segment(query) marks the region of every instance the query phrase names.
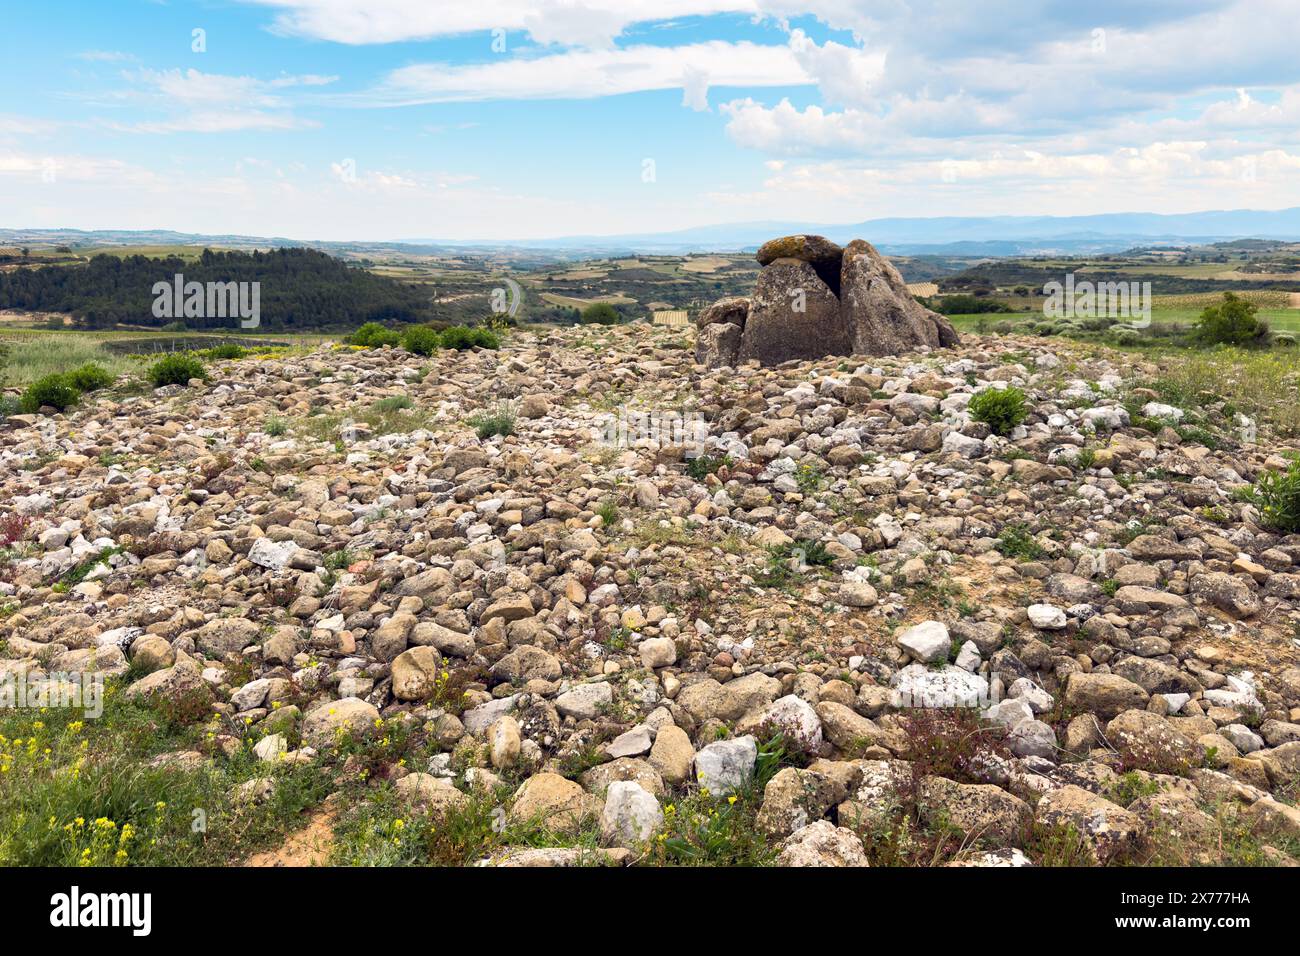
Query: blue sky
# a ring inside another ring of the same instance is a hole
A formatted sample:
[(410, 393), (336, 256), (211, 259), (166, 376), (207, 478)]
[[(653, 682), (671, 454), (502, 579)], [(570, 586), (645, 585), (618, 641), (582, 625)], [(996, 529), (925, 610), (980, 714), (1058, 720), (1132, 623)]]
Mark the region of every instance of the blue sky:
[(776, 219), (835, 224), (886, 216), (1074, 214), (1139, 210), (1160, 212), (1300, 206), (1300, 23), (1293, 0), (1101, 0), (1079, 3), (805, 0), (224, 0), (10, 0), (0, 40), (0, 225), (15, 227), (154, 228), (327, 239), (510, 239), (670, 230), (714, 223)]

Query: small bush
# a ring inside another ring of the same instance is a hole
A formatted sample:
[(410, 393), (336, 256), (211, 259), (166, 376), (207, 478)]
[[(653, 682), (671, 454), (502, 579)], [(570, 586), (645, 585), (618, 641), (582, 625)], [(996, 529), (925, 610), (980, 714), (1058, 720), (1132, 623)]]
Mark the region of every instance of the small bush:
[(973, 396), (968, 406), (968, 410), (974, 420), (988, 424), (994, 433), (1001, 436), (1006, 436), (1027, 417), (1028, 412), (1025, 406), (1026, 396), (1022, 390), (1013, 386), (1002, 388), (988, 388)]
[(453, 326), (443, 330), (440, 337), (442, 348), (461, 350), (477, 347), (494, 350), (500, 348), (500, 341), (497, 335), (488, 329), (477, 327)]
[(1023, 524), (1015, 524), (1004, 527), (999, 535), (995, 548), (1006, 557), (1014, 557), (1026, 560), (1033, 560), (1041, 557), (1044, 552), (1042, 547), (1037, 541), (1027, 526)]
[(25, 538), (28, 532), (31, 522), (31, 517), (14, 512), (5, 515), (0, 521), (0, 548), (8, 549)]
[(70, 384), (81, 392), (90, 392), (109, 386), (113, 381), (115, 377), (100, 365), (95, 363), (88, 363), (67, 373)]
[(1260, 511), (1263, 524), (1270, 528), (1287, 534), (1300, 532), (1300, 460), (1293, 460), (1285, 472), (1266, 471), (1261, 475), (1254, 489), (1254, 500)]
[(196, 356), (184, 353), (176, 353), (167, 356), (150, 366), (146, 373), (148, 379), (155, 388), (174, 384), (185, 385), (192, 379), (206, 379), (207, 373), (203, 362)]
[(414, 403), (410, 397), (406, 395), (398, 395), (384, 398), (375, 402), (372, 407), (376, 412), (383, 413), (389, 413), (407, 409), (413, 407)]
[(688, 459), (686, 465), (686, 472), (694, 481), (704, 481), (708, 474), (716, 474), (719, 470), (732, 465), (732, 459), (726, 455), (717, 457), (706, 455), (701, 455), (696, 457)]
[(79, 392), (66, 375), (55, 374), (46, 376), (29, 385), (23, 394), (20, 404), (23, 412), (34, 413), (46, 406), (62, 411), (76, 403)]
[(1267, 324), (1256, 317), (1258, 307), (1253, 303), (1230, 292), (1224, 292), (1224, 302), (1206, 308), (1198, 319), (1195, 329), (1195, 338), (1203, 344), (1213, 344), (1244, 345), (1256, 342), (1266, 337), (1268, 332)]
[(962, 293), (943, 296), (939, 298), (935, 306), (935, 310), (945, 315), (985, 314), (990, 313), (1010, 313), (1014, 311), (1005, 303), (995, 299)]
[(243, 358), (250, 354), (249, 350), (235, 343), (223, 343), (206, 350), (203, 354), (208, 358), (214, 360), (230, 360)]
[(401, 343), (401, 335), (377, 322), (367, 322), (362, 325), (345, 341), (349, 344), (370, 348), (377, 348), (386, 345), (395, 346)]
[(269, 417), (264, 424), (264, 430), (268, 436), (277, 437), (284, 435), (288, 429), (287, 423), (282, 418), (276, 417)]
[(612, 325), (617, 324), (621, 321), (620, 313), (610, 304), (606, 302), (596, 302), (586, 307), (581, 314), (581, 323), (586, 324)]
[(427, 326), (416, 325), (406, 328), (402, 334), (401, 341), (402, 347), (415, 354), (425, 356), (431, 355), (438, 350), (441, 340), (438, 332)]
[(493, 412), (483, 412), (475, 415), (468, 419), (468, 423), (475, 428), (479, 440), (484, 440), (497, 435), (508, 436), (513, 434), (517, 416), (516, 410), (509, 403), (501, 402)]

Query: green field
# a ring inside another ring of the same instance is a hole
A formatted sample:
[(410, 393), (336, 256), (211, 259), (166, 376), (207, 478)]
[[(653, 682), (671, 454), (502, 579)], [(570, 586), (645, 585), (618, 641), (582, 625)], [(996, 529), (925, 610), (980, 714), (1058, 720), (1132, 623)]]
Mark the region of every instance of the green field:
[[(990, 328), (1005, 320), (1017, 324), (1042, 318), (1042, 314), (1037, 312), (1017, 312), (956, 315), (947, 316), (958, 331), (976, 331), (979, 323), (983, 319)], [(1279, 332), (1283, 331), (1300, 333), (1300, 309), (1274, 308), (1261, 308), (1256, 315), (1267, 322), (1271, 330)], [(1189, 326), (1196, 322), (1203, 310), (1195, 308), (1157, 308), (1152, 311), (1152, 324)]]
[(338, 338), (319, 334), (288, 334), (242, 335), (190, 333), (171, 335), (154, 331), (89, 332), (7, 329), (0, 333), (0, 388), (19, 389), (47, 375), (62, 373), (89, 363), (97, 363), (116, 376), (141, 370), (149, 354), (192, 349), (204, 349), (227, 342), (294, 347), (310, 347)]

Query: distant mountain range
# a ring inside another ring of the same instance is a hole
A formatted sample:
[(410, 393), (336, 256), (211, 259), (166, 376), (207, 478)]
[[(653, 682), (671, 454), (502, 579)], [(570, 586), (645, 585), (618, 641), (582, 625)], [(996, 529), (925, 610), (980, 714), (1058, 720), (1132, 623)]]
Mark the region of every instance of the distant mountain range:
[(1300, 207), (1275, 211), (1235, 210), (1164, 215), (1153, 213), (1119, 213), (1084, 216), (885, 218), (844, 225), (781, 221), (768, 221), (709, 226), (670, 232), (603, 236), (581, 235), (514, 243), (541, 249), (625, 249), (631, 251), (672, 253), (751, 250), (772, 237), (810, 231), (841, 243), (863, 237), (888, 253), (1005, 256), (1075, 252), (1121, 251), (1137, 245), (1195, 245), (1245, 238), (1300, 240)]
[(1247, 238), (1300, 241), (1300, 207), (1273, 211), (1235, 210), (1174, 214), (1116, 213), (1081, 216), (1035, 216), (884, 218), (843, 225), (784, 221), (763, 221), (709, 226), (666, 232), (613, 235), (571, 235), (546, 239), (473, 241), (429, 237), (381, 242), (331, 242), (255, 236), (187, 234), (170, 231), (86, 231), (66, 229), (0, 229), (0, 245), (147, 245), (200, 244), (236, 248), (280, 246), (310, 246), (337, 253), (476, 253), (489, 255), (506, 250), (531, 251), (556, 259), (629, 254), (675, 254), (750, 251), (772, 237), (802, 232), (820, 233), (840, 243), (863, 237), (892, 255), (930, 254), (1007, 257), (1041, 254), (1084, 254), (1121, 251), (1140, 245), (1197, 245)]

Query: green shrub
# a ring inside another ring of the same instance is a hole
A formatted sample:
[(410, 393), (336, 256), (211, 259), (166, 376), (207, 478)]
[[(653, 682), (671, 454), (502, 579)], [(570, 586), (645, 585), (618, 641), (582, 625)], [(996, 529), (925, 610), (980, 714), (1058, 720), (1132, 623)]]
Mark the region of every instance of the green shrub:
[(1245, 345), (1261, 340), (1267, 336), (1268, 330), (1267, 324), (1257, 318), (1257, 305), (1230, 292), (1224, 292), (1224, 302), (1205, 308), (1195, 325), (1195, 338), (1203, 344)]
[(91, 392), (110, 385), (115, 377), (100, 365), (95, 363), (88, 363), (67, 373), (68, 380), (73, 387), (82, 392)]
[(701, 455), (696, 457), (687, 459), (686, 466), (686, 472), (693, 480), (702, 482), (710, 474), (715, 474), (719, 469), (730, 466), (733, 462), (730, 456), (718, 456)]
[(148, 379), (155, 388), (174, 384), (185, 385), (192, 379), (206, 379), (207, 373), (203, 362), (196, 356), (186, 353), (175, 353), (165, 357), (149, 367), (146, 373)]
[(401, 343), (401, 335), (377, 322), (367, 322), (362, 325), (345, 341), (349, 344), (371, 348), (377, 348), (386, 345), (395, 346)]
[(586, 307), (581, 314), (581, 322), (585, 324), (594, 324), (609, 325), (618, 324), (621, 320), (621, 315), (612, 305), (606, 302), (596, 302)]
[(0, 394), (0, 421), (21, 411), (21, 404), (20, 400), (9, 394)]
[(984, 314), (991, 313), (1011, 313), (1013, 310), (1003, 302), (989, 297), (980, 297), (970, 294), (962, 293), (943, 296), (939, 298), (934, 307), (936, 311), (946, 315)]
[(249, 354), (249, 350), (235, 343), (223, 343), (208, 349), (203, 353), (211, 360), (228, 360), (244, 358)]
[(443, 330), (440, 336), (442, 348), (462, 350), (477, 347), (496, 350), (501, 346), (498, 336), (489, 329), (478, 327), (453, 326)]
[(388, 413), (403, 410), (413, 407), (414, 403), (412, 399), (406, 395), (399, 395), (395, 396), (390, 396), (377, 401), (371, 406), (374, 410), (380, 413)]
[(509, 402), (500, 402), (494, 411), (479, 413), (469, 418), (468, 422), (475, 430), (481, 441), (496, 435), (506, 436), (513, 435), (518, 411)]
[(996, 435), (1006, 436), (1027, 417), (1028, 412), (1025, 406), (1025, 393), (1020, 389), (1013, 386), (1002, 388), (988, 388), (973, 396), (968, 406), (968, 410), (974, 420), (988, 424)]
[(999, 534), (995, 547), (1000, 553), (1007, 557), (1015, 557), (1024, 560), (1033, 560), (1043, 556), (1044, 550), (1026, 524), (1020, 523), (1005, 526)]
[(416, 325), (407, 327), (402, 334), (401, 341), (402, 347), (415, 354), (425, 356), (431, 355), (438, 350), (441, 340), (438, 332), (427, 326)]
[(1253, 498), (1260, 511), (1263, 524), (1270, 528), (1287, 534), (1300, 532), (1300, 460), (1293, 460), (1285, 472), (1265, 471), (1256, 483)]
[(62, 411), (75, 404), (79, 393), (66, 374), (52, 374), (44, 377), (29, 385), (22, 395), (20, 406), (25, 413), (35, 413), (42, 407), (47, 406)]

